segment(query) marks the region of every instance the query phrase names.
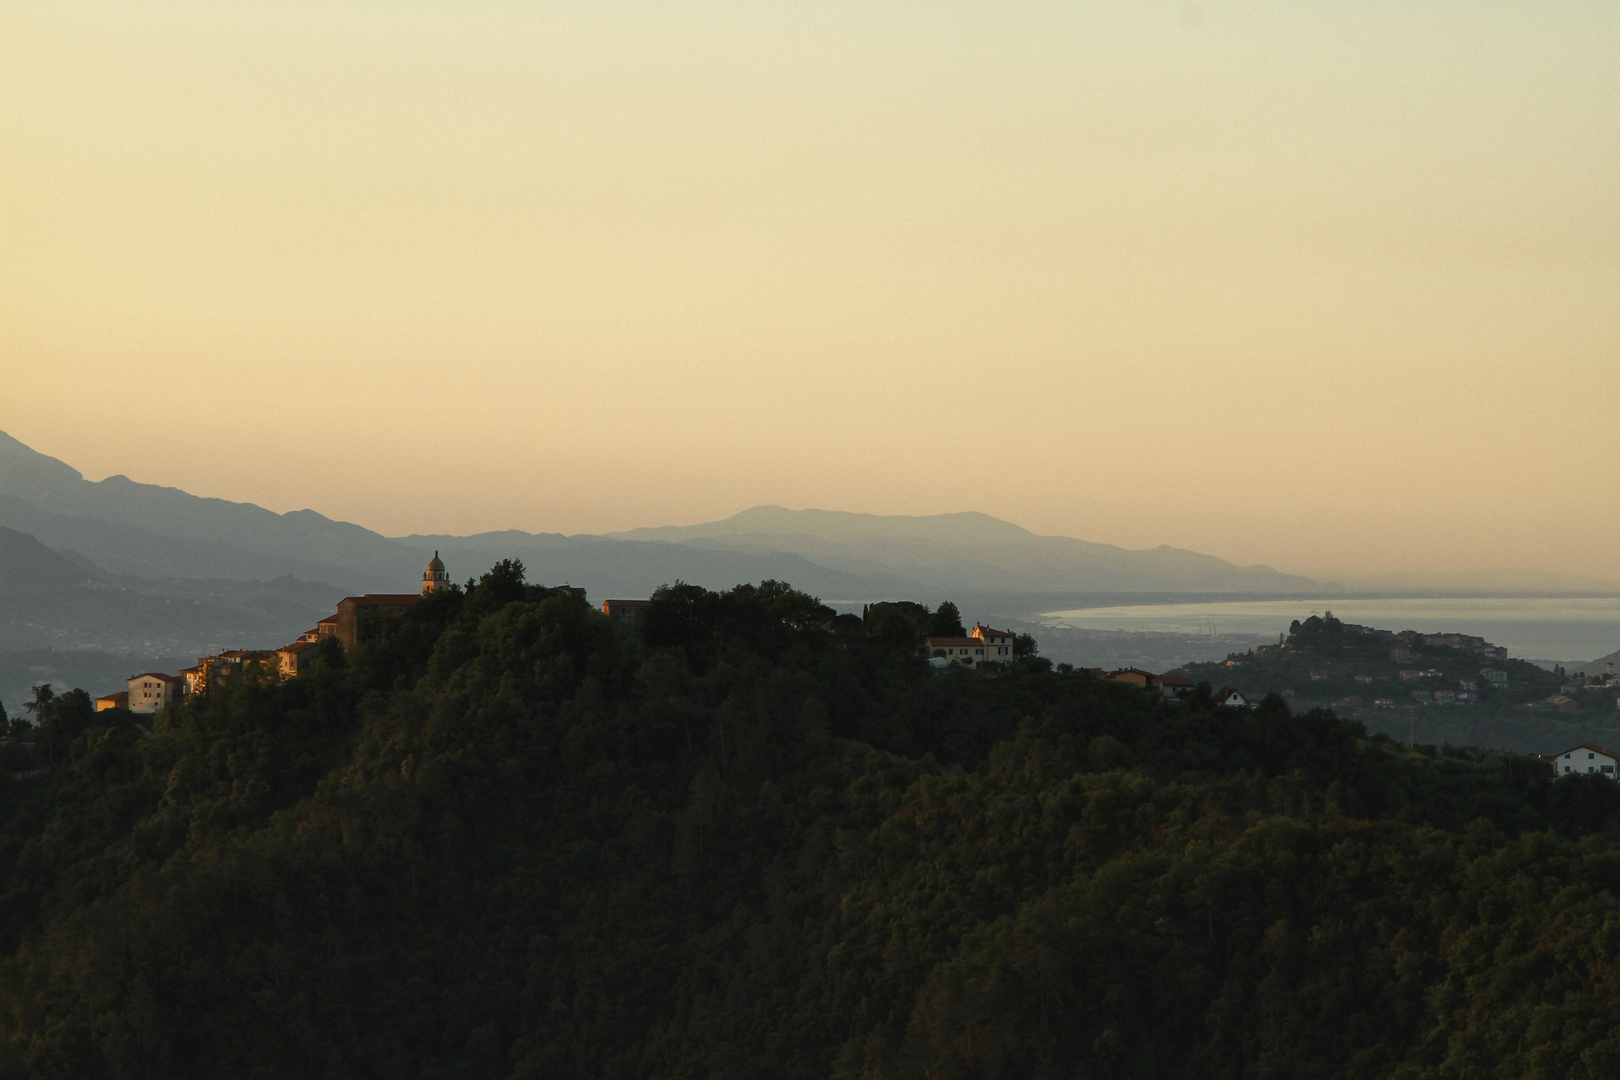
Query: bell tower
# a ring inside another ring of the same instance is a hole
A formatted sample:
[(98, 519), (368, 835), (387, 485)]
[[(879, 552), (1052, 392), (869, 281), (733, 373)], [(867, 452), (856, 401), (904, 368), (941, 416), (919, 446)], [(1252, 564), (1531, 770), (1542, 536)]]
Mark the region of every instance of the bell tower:
[(436, 550), (434, 556), (428, 565), (422, 579), (421, 594), (425, 596), (433, 592), (448, 589), (450, 585), (449, 576)]

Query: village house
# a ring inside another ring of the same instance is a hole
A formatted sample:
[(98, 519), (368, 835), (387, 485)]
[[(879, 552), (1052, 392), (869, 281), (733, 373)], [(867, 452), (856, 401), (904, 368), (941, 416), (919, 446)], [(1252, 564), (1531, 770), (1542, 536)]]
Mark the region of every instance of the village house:
[(1182, 676), (1171, 674), (1159, 675), (1159, 685), (1162, 693), (1169, 698), (1178, 698), (1192, 692), (1196, 687), (1192, 681)]
[(1237, 689), (1229, 687), (1224, 687), (1215, 695), (1214, 702), (1217, 706), (1235, 708), (1249, 708), (1251, 703), (1248, 698)]
[(129, 694), (127, 690), (104, 696), (95, 699), (95, 710), (99, 712), (120, 708), (128, 708)]
[(601, 603), (601, 611), (613, 622), (633, 628), (639, 628), (642, 624), (647, 610), (651, 605), (651, 600), (638, 600), (610, 599)]
[(318, 638), (335, 637), (350, 651), (361, 641), (369, 637), (379, 619), (399, 617), (416, 604), (427, 591), (428, 582), (424, 581), (424, 592), (420, 594), (370, 594), (346, 597), (341, 600), (334, 615), (320, 621), (317, 626)]
[(1141, 669), (1127, 668), (1114, 671), (1105, 676), (1108, 680), (1131, 684), (1146, 690), (1158, 689), (1161, 684), (1161, 677), (1155, 674)]
[(953, 664), (960, 664), (973, 667), (984, 661), (984, 646), (980, 640), (972, 637), (942, 637), (926, 637), (925, 649), (930, 658), (942, 658)]
[(932, 659), (945, 659), (947, 663), (975, 667), (988, 663), (999, 664), (1010, 663), (1013, 659), (1013, 635), (1010, 631), (996, 630), (977, 623), (966, 637), (926, 637), (924, 646), (925, 654)]
[(178, 676), (151, 672), (133, 676), (128, 680), (127, 705), (133, 713), (150, 714), (182, 700), (185, 695), (185, 681)]
[(307, 635), (299, 640), (284, 646), (277, 650), (279, 675), (284, 679), (298, 677), (316, 657), (318, 650), (318, 640), (311, 640)]
[(1009, 663), (1013, 660), (1014, 636), (1011, 631), (994, 629), (975, 622), (974, 626), (969, 632), (969, 636), (982, 642), (986, 650), (985, 657), (988, 662)]
[(1620, 762), (1620, 753), (1594, 744), (1582, 744), (1562, 753), (1553, 755), (1555, 773), (1559, 776), (1587, 773), (1594, 773), (1607, 776), (1612, 779), (1617, 778), (1616, 767)]

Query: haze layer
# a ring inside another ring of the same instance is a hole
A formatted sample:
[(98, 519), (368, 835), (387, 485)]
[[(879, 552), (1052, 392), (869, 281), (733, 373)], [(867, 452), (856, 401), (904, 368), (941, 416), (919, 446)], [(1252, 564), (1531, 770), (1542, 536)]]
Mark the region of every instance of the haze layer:
[(1140, 548), (1167, 543), (1310, 575), (1521, 564), (1611, 577), (1619, 509), (1612, 381), (1620, 350), (1620, 12), (1607, 4), (990, 4), (90, 3), (9, 1), (4, 5), (0, 428), (82, 467), (286, 510), (307, 506), (393, 534), (509, 528), (578, 532), (713, 519), (761, 502), (916, 515), (973, 508), (1051, 532)]

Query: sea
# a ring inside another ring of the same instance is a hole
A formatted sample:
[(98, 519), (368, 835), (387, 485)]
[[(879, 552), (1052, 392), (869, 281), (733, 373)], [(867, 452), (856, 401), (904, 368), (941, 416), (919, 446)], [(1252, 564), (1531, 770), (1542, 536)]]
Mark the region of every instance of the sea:
[(1620, 597), (1532, 597), (1402, 598), (1341, 596), (1324, 598), (1218, 601), (1080, 608), (1042, 613), (1047, 625), (1087, 630), (1178, 633), (1198, 635), (1247, 634), (1271, 637), (1286, 633), (1291, 621), (1329, 612), (1346, 622), (1393, 630), (1477, 635), (1508, 649), (1510, 657), (1578, 666), (1620, 650)]

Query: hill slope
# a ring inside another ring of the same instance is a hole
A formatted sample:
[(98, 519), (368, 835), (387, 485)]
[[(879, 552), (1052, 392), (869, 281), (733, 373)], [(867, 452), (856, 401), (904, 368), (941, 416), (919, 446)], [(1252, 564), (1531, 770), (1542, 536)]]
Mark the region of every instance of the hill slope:
[(52, 592), (106, 579), (106, 575), (97, 568), (84, 562), (71, 559), (48, 548), (33, 536), (0, 526), (0, 596), (19, 597)]
[(1620, 789), (1604, 778), (1553, 781), (1539, 762), (1502, 756), (1408, 751), (1322, 712), (1292, 717), (1279, 700), (1237, 717), (1195, 699), (1172, 710), (1131, 688), (1029, 662), (999, 673), (929, 672), (893, 618), (840, 618), (788, 589), (671, 590), (657, 598), (637, 639), (570, 597), (546, 596), (502, 572), (419, 605), (377, 639), (286, 684), (231, 687), (157, 717), (151, 739), (124, 713), (89, 714), (88, 700), (67, 694), (25, 743), (0, 747), (12, 769), (58, 764), (23, 782), (0, 771), (0, 1076), (186, 1078), (334, 1076), (474, 1080), (769, 1076), (786, 1078), (1161, 1077), (1611, 1077), (1620, 1058), (1620, 920), (1614, 906)]

